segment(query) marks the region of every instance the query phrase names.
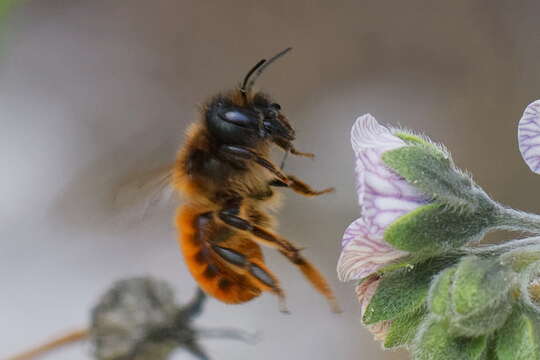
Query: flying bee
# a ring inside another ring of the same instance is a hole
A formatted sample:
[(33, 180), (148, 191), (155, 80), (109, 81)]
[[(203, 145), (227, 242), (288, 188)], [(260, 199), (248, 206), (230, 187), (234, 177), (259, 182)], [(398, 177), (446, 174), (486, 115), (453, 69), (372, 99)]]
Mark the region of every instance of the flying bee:
[(247, 73), (240, 87), (210, 98), (202, 108), (201, 118), (189, 127), (185, 143), (179, 152), (172, 173), (172, 186), (185, 196), (186, 202), (178, 211), (176, 222), (179, 232), (179, 243), (188, 268), (200, 287), (209, 295), (225, 303), (236, 304), (247, 302), (266, 290), (278, 296), (281, 311), (286, 312), (285, 297), (278, 278), (266, 267), (260, 245), (276, 249), (301, 271), (307, 279), (329, 302), (332, 309), (337, 312), (339, 308), (329, 285), (317, 269), (301, 255), (299, 248), (274, 231), (274, 220), (268, 212), (277, 197), (276, 188), (287, 187), (303, 196), (316, 196), (331, 192), (332, 187), (318, 192), (294, 176), (285, 173), (268, 158), (272, 145), (276, 145), (287, 153), (313, 158), (313, 154), (297, 151), (292, 143), (295, 138), (295, 131), (283, 113), (280, 105), (272, 100), (268, 94), (253, 91), (254, 82), (268, 66), (288, 52), (289, 47), (268, 60), (261, 60)]

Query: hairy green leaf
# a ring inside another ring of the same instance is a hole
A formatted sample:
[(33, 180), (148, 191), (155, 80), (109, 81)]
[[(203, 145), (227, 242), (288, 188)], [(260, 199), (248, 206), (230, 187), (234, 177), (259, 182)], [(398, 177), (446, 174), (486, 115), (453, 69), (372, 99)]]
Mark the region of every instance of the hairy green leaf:
[(364, 324), (371, 324), (386, 320), (391, 320), (419, 308), (425, 302), (432, 277), (442, 269), (452, 264), (455, 259), (441, 258), (434, 258), (412, 266), (398, 269), (391, 272), (385, 273), (381, 280), (376, 292), (366, 310), (363, 320)]
[(418, 328), (427, 313), (425, 306), (420, 306), (420, 307), (408, 313), (402, 315), (393, 320), (385, 339), (384, 346), (386, 348), (393, 348), (409, 344), (414, 338), (418, 330)]
[(399, 218), (388, 227), (384, 234), (384, 239), (395, 248), (410, 252), (417, 252), (427, 254), (437, 254), (463, 245), (481, 236), (491, 224), (489, 213), (472, 215), (466, 212), (459, 212), (440, 203), (431, 203), (418, 208)]

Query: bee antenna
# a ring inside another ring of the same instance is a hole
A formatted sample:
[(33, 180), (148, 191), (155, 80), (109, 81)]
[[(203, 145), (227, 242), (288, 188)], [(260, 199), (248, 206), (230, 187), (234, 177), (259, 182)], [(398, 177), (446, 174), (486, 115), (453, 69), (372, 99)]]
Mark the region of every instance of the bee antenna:
[(240, 90), (244, 96), (250, 91), (258, 77), (259, 77), (266, 68), (278, 59), (283, 56), (291, 50), (292, 50), (292, 47), (288, 47), (275, 55), (268, 60), (263, 59), (256, 64), (248, 73), (244, 79), (242, 86)]
[(266, 62), (266, 59), (262, 59), (254, 66), (251, 68), (244, 78), (240, 90), (244, 96), (247, 92), (246, 86), (252, 74)]

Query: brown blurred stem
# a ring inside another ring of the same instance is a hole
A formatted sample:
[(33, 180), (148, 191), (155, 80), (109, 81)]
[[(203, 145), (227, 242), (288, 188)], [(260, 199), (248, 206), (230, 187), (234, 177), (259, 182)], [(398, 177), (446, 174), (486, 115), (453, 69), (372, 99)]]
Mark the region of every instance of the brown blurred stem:
[(82, 330), (77, 330), (52, 340), (51, 341), (36, 347), (28, 350), (22, 353), (6, 359), (4, 360), (28, 360), (33, 359), (55, 349), (66, 345), (84, 340), (88, 337), (89, 333), (88, 329), (80, 329)]

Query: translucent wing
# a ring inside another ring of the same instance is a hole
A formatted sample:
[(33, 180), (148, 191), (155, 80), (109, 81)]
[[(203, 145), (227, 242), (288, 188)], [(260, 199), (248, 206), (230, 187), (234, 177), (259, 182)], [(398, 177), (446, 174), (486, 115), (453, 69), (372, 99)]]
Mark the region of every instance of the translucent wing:
[(166, 166), (134, 177), (130, 180), (120, 185), (116, 194), (114, 201), (115, 209), (124, 216), (132, 220), (141, 220), (147, 216), (153, 209), (167, 206), (174, 197), (174, 190), (171, 183), (172, 171), (172, 166)]

